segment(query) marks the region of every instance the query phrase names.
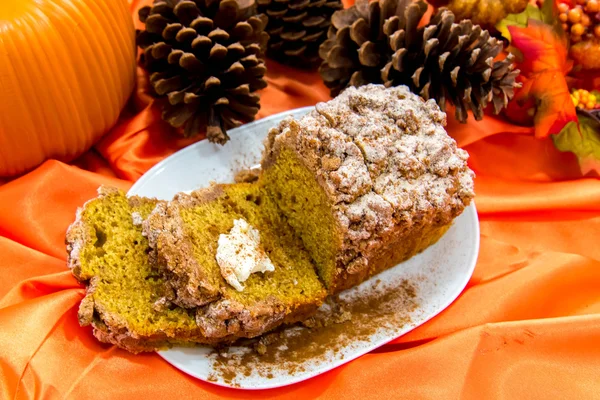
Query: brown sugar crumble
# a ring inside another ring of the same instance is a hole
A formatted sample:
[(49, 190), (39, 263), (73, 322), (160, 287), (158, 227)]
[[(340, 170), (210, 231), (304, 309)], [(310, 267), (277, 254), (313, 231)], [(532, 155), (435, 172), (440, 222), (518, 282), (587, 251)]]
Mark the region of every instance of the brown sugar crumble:
[(353, 296), (343, 294), (330, 297), (315, 315), (307, 320), (252, 339), (239, 340), (234, 346), (217, 348), (208, 356), (212, 361), (213, 373), (207, 378), (211, 381), (222, 381), (232, 386), (239, 386), (235, 378), (243, 376), (248, 377), (254, 374), (269, 379), (283, 375), (293, 375), (307, 371), (311, 366), (330, 361), (333, 354), (343, 358), (340, 354), (344, 349), (369, 342), (372, 335), (381, 332), (390, 336), (399, 331), (411, 321), (410, 315), (418, 308), (415, 286), (405, 279), (398, 284), (385, 284), (378, 279), (373, 286)]
[(249, 183), (256, 182), (259, 178), (261, 170), (259, 166), (255, 166), (253, 167), (240, 169), (234, 172), (234, 183)]

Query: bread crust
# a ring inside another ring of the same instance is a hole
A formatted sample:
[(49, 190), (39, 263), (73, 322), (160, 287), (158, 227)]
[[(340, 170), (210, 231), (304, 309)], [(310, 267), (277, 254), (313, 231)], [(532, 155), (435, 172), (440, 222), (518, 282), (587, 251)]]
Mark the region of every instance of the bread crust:
[(182, 208), (196, 206), (214, 200), (222, 194), (222, 188), (216, 184), (206, 189), (197, 191), (189, 195), (184, 193), (176, 195), (173, 201), (159, 204), (142, 224), (144, 236), (148, 238), (151, 250), (150, 255), (150, 260), (163, 274), (172, 294), (168, 296), (168, 300), (184, 308), (190, 308), (202, 306), (216, 300), (220, 297), (220, 288), (214, 285), (206, 275), (203, 268), (191, 255), (193, 251), (193, 245), (190, 237), (186, 234), (180, 212)]

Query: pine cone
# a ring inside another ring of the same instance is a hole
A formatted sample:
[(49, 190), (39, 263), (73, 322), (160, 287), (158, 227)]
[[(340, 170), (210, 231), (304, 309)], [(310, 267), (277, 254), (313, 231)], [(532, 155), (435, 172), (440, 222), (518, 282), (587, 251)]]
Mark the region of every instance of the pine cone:
[(488, 103), (493, 101), (494, 111), (497, 115), (513, 96), (515, 87), (520, 85), (514, 81), (520, 72), (513, 67), (514, 56), (510, 54), (502, 61), (493, 61), (503, 49), (502, 42), (490, 36), (489, 32), (465, 19), (456, 25), (454, 14), (446, 9), (439, 9), (425, 28), (416, 28), (424, 13), (423, 8), (416, 3), (408, 7), (405, 17), (396, 16), (386, 21), (384, 30), (390, 38), (390, 47), (394, 53), (382, 71), (382, 78), (386, 86), (406, 85), (426, 100), (432, 98), (436, 100), (441, 109), (445, 111), (447, 100), (456, 107), (455, 118), (462, 123), (467, 121), (469, 109), (477, 120), (481, 120)]
[[(447, 101), (456, 107), (456, 120), (466, 123), (469, 108), (477, 121), (483, 118), (483, 111), (489, 102), (493, 102), (496, 115), (505, 106), (519, 84), (514, 81), (520, 72), (512, 67), (514, 58), (510, 53), (504, 61), (493, 61), (502, 50), (502, 42), (490, 37), (488, 32), (466, 20), (456, 24), (452, 12), (445, 9), (438, 10), (427, 25), (419, 28), (419, 24), (428, 7), (423, 1), (414, 2), (403, 0), (376, 0), (368, 4), (368, 14), (364, 12), (366, 0), (358, 0), (355, 7), (348, 9), (344, 15), (333, 14), (330, 38), (321, 47), (321, 56), (325, 60), (320, 69), (323, 79), (334, 95), (347, 86), (359, 86), (366, 83), (383, 83), (387, 86), (407, 85), (414, 92), (427, 99), (434, 98), (444, 111)], [(368, 26), (367, 21), (375, 22)]]
[(380, 71), (387, 61), (391, 53), (388, 43), (388, 38), (383, 31), (384, 22), (395, 15), (397, 9), (403, 9), (411, 0), (377, 0), (369, 2), (368, 0), (357, 0), (354, 6), (334, 13), (332, 17), (327, 39), (320, 47), (319, 52), (320, 58), (324, 60), (319, 70), (325, 84), (330, 90), (332, 96), (336, 96), (345, 88), (349, 86), (359, 86), (369, 83), (382, 83)]
[(137, 32), (137, 43), (144, 50), (139, 63), (150, 72), (150, 83), (156, 95), (164, 100), (162, 118), (174, 127), (183, 128), (184, 136), (192, 136), (206, 129), (207, 138), (211, 141), (223, 144), (229, 139), (226, 130), (253, 120), (260, 107), (259, 96), (254, 92), (267, 86), (264, 77), (266, 69), (262, 56), (266, 48), (268, 34), (264, 32), (268, 17), (256, 14), (256, 7), (252, 0), (155, 0), (152, 7), (148, 6), (139, 9), (139, 19), (146, 24), (145, 30)]
[(305, 67), (314, 67), (320, 63), (318, 52), (319, 47), (326, 38), (332, 14), (343, 7), (341, 0), (257, 0), (258, 11), (267, 15), (269, 19), (267, 31), (270, 36), (268, 47), (268, 55), (272, 58), (291, 65)]

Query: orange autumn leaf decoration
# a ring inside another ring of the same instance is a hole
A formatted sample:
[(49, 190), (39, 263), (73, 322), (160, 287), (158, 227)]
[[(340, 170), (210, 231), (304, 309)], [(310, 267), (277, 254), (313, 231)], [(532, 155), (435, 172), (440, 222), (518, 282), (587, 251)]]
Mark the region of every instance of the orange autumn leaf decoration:
[(523, 86), (515, 95), (514, 101), (524, 105), (534, 99), (537, 107), (534, 119), (535, 123), (535, 136), (540, 138), (559, 133), (566, 124), (571, 121), (577, 121), (576, 111), (571, 99), (566, 77), (572, 67), (572, 63), (568, 61), (566, 40), (553, 31), (552, 27), (536, 20), (529, 20), (527, 27), (510, 26), (508, 27), (512, 40), (511, 44), (519, 50), (523, 56), (518, 66), (521, 70), (521, 81)]

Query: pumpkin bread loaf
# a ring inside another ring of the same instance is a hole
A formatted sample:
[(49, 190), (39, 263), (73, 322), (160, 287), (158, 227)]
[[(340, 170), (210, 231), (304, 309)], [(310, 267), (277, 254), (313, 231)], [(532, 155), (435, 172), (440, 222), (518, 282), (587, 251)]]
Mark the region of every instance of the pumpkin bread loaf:
[(80, 305), (78, 316), (81, 326), (92, 325), (94, 334), (100, 341), (115, 344), (132, 352), (150, 351), (176, 343), (196, 342), (201, 343), (211, 343), (210, 339), (205, 338), (196, 323), (194, 312), (178, 307), (163, 307), (162, 300), (165, 295), (165, 282), (159, 273), (148, 261), (148, 241), (142, 234), (141, 220), (151, 212), (158, 201), (136, 197), (127, 198), (124, 193), (116, 189), (100, 187), (98, 197), (87, 202), (77, 213), (76, 221), (69, 227), (66, 237), (68, 256), (68, 264), (76, 278), (87, 285), (86, 294)]
[(455, 141), (445, 131), (446, 116), (432, 99), (426, 102), (403, 86), (390, 88), (379, 85), (367, 85), (360, 88), (349, 88), (332, 101), (318, 104), (314, 110), (299, 120), (287, 118), (269, 132), (262, 161), (263, 177), (267, 188), (290, 224), (298, 234), (316, 263), (320, 277), (332, 294), (355, 285), (375, 274), (413, 256), (438, 240), (473, 198), (473, 173), (467, 166), (467, 152), (457, 148)]
[[(312, 314), (323, 302), (326, 292), (316, 273), (310, 257), (260, 182), (225, 185), (216, 185), (187, 194), (179, 194), (171, 202), (159, 204), (143, 223), (144, 231), (153, 250), (151, 256), (163, 272), (172, 291), (166, 299), (180, 306), (188, 308), (196, 308), (196, 322), (206, 337), (219, 339), (231, 336), (252, 337), (259, 335), (283, 323), (295, 322)], [(261, 250), (272, 262), (273, 270), (249, 274), (243, 285), (225, 279), (222, 268), (218, 261), (222, 237), (232, 231), (236, 222), (250, 225), (259, 233)]]
[(337, 293), (409, 258), (436, 242), (473, 198), (473, 173), (467, 166), (467, 156), (445, 132), (445, 115), (433, 101), (424, 101), (404, 87), (387, 88), (377, 85), (350, 88), (331, 102), (318, 104), (314, 110), (299, 120), (287, 118), (269, 132), (263, 155), (261, 175), (255, 182), (217, 185), (188, 194), (180, 193), (170, 203), (136, 197), (128, 198), (116, 189), (101, 188), (99, 197), (87, 202), (66, 234), (69, 263), (75, 277), (89, 286), (79, 309), (80, 324), (93, 326), (97, 339), (115, 344), (133, 352), (148, 351), (178, 343), (220, 343), (259, 335), (280, 325), (295, 322), (312, 315), (323, 302), (326, 295)]

